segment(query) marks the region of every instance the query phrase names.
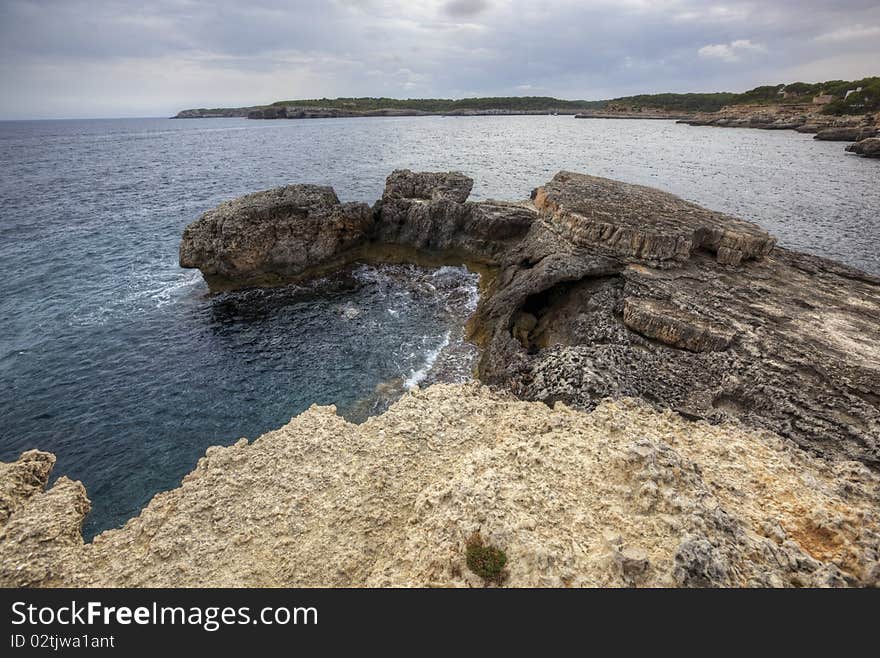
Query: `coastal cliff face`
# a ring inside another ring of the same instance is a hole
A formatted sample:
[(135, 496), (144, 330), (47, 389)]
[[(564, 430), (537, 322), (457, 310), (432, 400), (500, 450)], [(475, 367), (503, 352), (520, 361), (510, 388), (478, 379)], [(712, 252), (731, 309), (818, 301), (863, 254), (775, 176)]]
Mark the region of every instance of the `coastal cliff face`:
[(466, 543), (475, 533), (507, 555), (505, 586), (860, 586), (880, 584), (880, 478), (859, 462), (831, 462), (810, 456), (777, 435), (732, 424), (695, 423), (632, 399), (602, 402), (592, 413), (524, 401), (474, 385), (438, 385), (408, 394), (382, 415), (355, 426), (337, 415), (333, 407), (312, 407), (285, 426), (250, 443), (243, 439), (232, 446), (211, 448), (178, 489), (158, 494), (138, 517), (84, 545), (78, 528), (89, 507), (83, 486), (62, 477), (44, 492), (54, 458), (33, 450), (14, 463), (1, 465), (4, 483), (0, 524), (0, 586), (484, 586), (489, 584), (467, 568)]
[[(200, 267), (214, 285), (238, 285), (280, 278), (287, 272), (304, 278), (360, 259), (407, 258), (420, 262), (466, 262), (483, 274), (483, 295), (469, 326), (471, 338), (482, 347), (478, 376), (482, 381), (511, 390), (524, 399), (566, 403), (588, 411), (605, 397), (638, 397), (689, 416), (711, 421), (736, 420), (775, 432), (828, 459), (856, 460), (880, 468), (880, 286), (877, 278), (829, 261), (775, 247), (775, 239), (757, 225), (692, 204), (658, 190), (562, 171), (524, 203), (466, 202), (472, 182), (460, 174), (397, 172), (388, 177), (385, 192), (368, 217), (364, 204), (349, 204), (359, 219), (355, 226), (329, 219), (303, 220), (302, 209), (313, 188), (298, 186), (252, 195), (207, 213), (185, 231), (180, 264)], [(287, 233), (265, 229), (266, 217), (271, 225), (299, 227)], [(223, 269), (215, 264), (224, 257), (242, 266)], [(283, 198), (270, 213), (262, 203)], [(346, 240), (339, 239), (339, 226), (345, 227)], [(325, 190), (331, 208), (336, 196)]]

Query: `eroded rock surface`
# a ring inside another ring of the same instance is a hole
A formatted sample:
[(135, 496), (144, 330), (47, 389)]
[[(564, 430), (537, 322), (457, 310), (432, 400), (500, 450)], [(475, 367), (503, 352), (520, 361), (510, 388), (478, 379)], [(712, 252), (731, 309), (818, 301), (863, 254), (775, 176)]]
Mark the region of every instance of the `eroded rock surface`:
[(467, 202), (472, 182), (461, 174), (398, 171), (375, 206), (340, 203), (330, 188), (291, 185), (222, 204), (186, 229), (180, 263), (200, 267), (212, 285), (308, 277), (359, 259), (406, 258), (467, 263), (481, 271), (484, 291), (469, 328), (482, 350), (478, 376), (493, 387), (438, 385), (406, 395), (382, 415), (351, 425), (330, 407), (314, 407), (254, 442), (211, 448), (178, 489), (158, 494), (137, 518), (84, 544), (79, 530), (90, 505), (82, 484), (61, 477), (46, 491), (54, 456), (33, 450), (0, 470), (0, 586), (484, 586), (466, 566), (466, 542), (475, 533), (506, 554), (509, 586), (878, 586), (880, 573), (880, 279), (842, 265), (780, 248), (760, 227), (651, 189), (563, 171), (524, 202)]
[[(592, 413), (524, 401), (474, 385), (438, 385), (405, 396), (382, 415), (355, 426), (337, 415), (332, 407), (313, 407), (283, 427), (249, 443), (243, 439), (231, 446), (210, 448), (179, 488), (157, 495), (139, 516), (83, 545), (77, 525), (89, 507), (80, 484), (61, 478), (48, 492), (30, 492), (0, 527), (0, 586), (485, 586), (466, 566), (465, 544), (474, 531), (508, 555), (506, 586), (866, 586), (880, 583), (880, 478), (861, 463), (817, 459), (777, 435), (732, 424), (695, 423), (632, 399), (602, 402)], [(26, 455), (8, 468), (30, 471), (33, 459)]]
[[(262, 260), (248, 255), (272, 253), (271, 272), (290, 270), (304, 277), (356, 259), (383, 259), (388, 249), (408, 249), (407, 257), (470, 263), (482, 272), (484, 293), (470, 324), (471, 337), (482, 347), (478, 376), (486, 383), (507, 388), (525, 399), (567, 403), (589, 411), (604, 397), (632, 396), (712, 422), (734, 419), (775, 432), (826, 458), (859, 461), (880, 469), (880, 280), (830, 261), (774, 247), (775, 239), (755, 224), (697, 206), (660, 190), (564, 171), (533, 193), (530, 202), (466, 201), (473, 182), (458, 173), (415, 173), (403, 170), (390, 175), (383, 197), (366, 217), (363, 204), (339, 205), (330, 189), (298, 186), (297, 198), (306, 191), (317, 196), (315, 220), (289, 218), (288, 214), (251, 212), (255, 200), (280, 198), (278, 190), (248, 196), (210, 211), (186, 231), (181, 247), (182, 265), (200, 266), (209, 278), (221, 270), (216, 263), (245, 261), (259, 275)], [(332, 220), (347, 207), (359, 220), (341, 236)], [(298, 231), (272, 231), (273, 221)]]
[(273, 281), (301, 275), (316, 263), (329, 261), (341, 255), (363, 241), (373, 226), (373, 211), (365, 203), (341, 203), (332, 188), (318, 185), (290, 185), (285, 187), (250, 194), (224, 203), (205, 213), (195, 222), (186, 227), (180, 247), (180, 264), (184, 267), (198, 267), (207, 279), (224, 279), (243, 282)]

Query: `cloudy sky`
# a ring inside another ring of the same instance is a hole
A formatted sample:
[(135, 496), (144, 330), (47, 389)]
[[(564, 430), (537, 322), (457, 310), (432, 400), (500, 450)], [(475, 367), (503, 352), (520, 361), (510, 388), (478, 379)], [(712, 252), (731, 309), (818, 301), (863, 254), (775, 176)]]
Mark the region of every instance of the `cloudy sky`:
[(101, 0), (0, 0), (0, 118), (162, 116), (183, 108), (252, 105), (288, 98), (351, 96), (450, 97), (497, 95), (548, 95), (573, 99), (598, 99), (642, 92), (744, 90), (760, 84), (880, 75), (880, 0), (776, 0), (752, 1), (640, 0), (437, 0), (168, 0), (140, 2)]

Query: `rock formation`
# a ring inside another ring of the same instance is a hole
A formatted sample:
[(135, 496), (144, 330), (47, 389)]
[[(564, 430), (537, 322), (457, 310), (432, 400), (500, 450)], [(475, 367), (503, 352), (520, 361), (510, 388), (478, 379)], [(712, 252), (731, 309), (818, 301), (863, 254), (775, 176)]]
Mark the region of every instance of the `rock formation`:
[(179, 488), (157, 495), (138, 517), (84, 545), (76, 529), (89, 508), (81, 485), (62, 478), (43, 493), (52, 456), (31, 451), (2, 469), (14, 469), (28, 484), (5, 494), (12, 515), (0, 524), (0, 586), (487, 586), (466, 564), (466, 542), (475, 532), (506, 554), (505, 586), (860, 586), (880, 584), (880, 477), (858, 462), (830, 462), (811, 456), (776, 435), (731, 424), (694, 423), (631, 399), (603, 402), (591, 413), (519, 400), (477, 385), (437, 385), (405, 396), (382, 415), (355, 426), (337, 415), (333, 407), (313, 407), (283, 427), (249, 443), (210, 448)]
[(875, 158), (880, 157), (880, 138), (876, 137), (861, 140), (846, 147), (846, 151), (854, 153), (862, 156)]
[(285, 187), (252, 194), (227, 202), (207, 212), (197, 221), (186, 227), (180, 249), (180, 264), (184, 267), (199, 267), (207, 280), (223, 278), (238, 281), (271, 281), (294, 277), (315, 264), (329, 261), (362, 241), (372, 228), (373, 216), (368, 205), (361, 203), (340, 203), (332, 188), (314, 185), (291, 185)]
[(737, 105), (727, 106), (716, 112), (701, 112), (677, 122), (690, 125), (701, 126), (752, 128), (772, 130), (795, 130), (799, 132), (823, 134), (827, 136), (822, 138), (850, 141), (853, 139), (833, 137), (847, 131), (871, 130), (877, 128), (878, 118), (870, 114), (841, 116), (821, 114), (822, 106), (795, 104), (793, 105)]
[(861, 126), (853, 126), (851, 127), (839, 127), (822, 129), (814, 135), (814, 139), (828, 141), (843, 141), (854, 142), (869, 138), (877, 137), (878, 131), (877, 127)]
[(467, 201), (473, 182), (460, 173), (416, 173), (402, 169), (389, 176), (382, 198), (373, 205), (340, 202), (331, 188), (296, 184), (223, 203), (186, 228), (180, 248), (181, 265), (200, 268), (213, 288), (312, 277), (359, 260), (411, 259), (417, 263), (466, 263), (481, 273), (483, 294), (468, 329), (482, 350), (478, 374), (487, 387), (439, 385), (404, 397), (383, 414), (356, 426), (317, 406), (253, 443), (210, 449), (179, 489), (157, 495), (140, 516), (84, 545), (79, 527), (90, 506), (83, 485), (63, 477), (44, 492), (54, 457), (34, 450), (0, 469), (0, 585), (484, 585), (466, 566), (466, 543), (475, 532), (508, 556), (506, 585), (638, 585), (729, 586), (878, 585), (880, 573), (880, 279), (837, 263), (776, 247), (774, 238), (754, 224), (712, 211), (651, 188), (562, 171), (523, 202)]
[(859, 461), (880, 468), (880, 279), (820, 258), (775, 247), (775, 239), (753, 223), (708, 210), (655, 189), (563, 171), (533, 193), (530, 203), (466, 202), (472, 182), (460, 174), (394, 172), (388, 179), (385, 192), (369, 213), (365, 204), (339, 204), (330, 189), (296, 186), (251, 195), (211, 210), (186, 230), (181, 246), (181, 265), (200, 267), (214, 285), (248, 282), (287, 273), (303, 278), (355, 260), (380, 260), (391, 256), (429, 263), (466, 262), (482, 273), (484, 293), (470, 324), (470, 335), (482, 348), (478, 374), (484, 382), (511, 390), (524, 399), (565, 403), (589, 411), (604, 397), (640, 397), (658, 406), (714, 422), (732, 418), (779, 434), (828, 459)]

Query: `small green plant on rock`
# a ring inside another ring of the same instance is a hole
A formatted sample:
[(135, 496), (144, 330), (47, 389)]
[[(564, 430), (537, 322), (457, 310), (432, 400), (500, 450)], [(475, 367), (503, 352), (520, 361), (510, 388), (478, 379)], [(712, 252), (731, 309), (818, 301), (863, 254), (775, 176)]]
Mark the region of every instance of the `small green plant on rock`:
[(508, 575), (504, 568), (507, 562), (507, 557), (504, 551), (494, 546), (486, 544), (479, 532), (474, 532), (466, 542), (466, 564), (471, 571), (484, 579), (486, 583), (502, 584)]

